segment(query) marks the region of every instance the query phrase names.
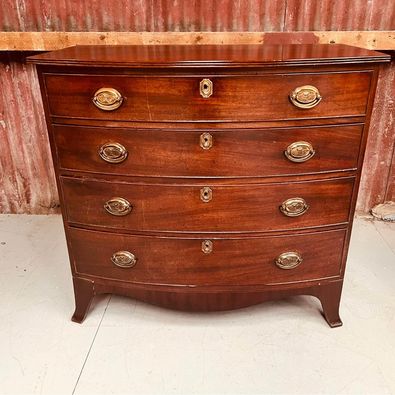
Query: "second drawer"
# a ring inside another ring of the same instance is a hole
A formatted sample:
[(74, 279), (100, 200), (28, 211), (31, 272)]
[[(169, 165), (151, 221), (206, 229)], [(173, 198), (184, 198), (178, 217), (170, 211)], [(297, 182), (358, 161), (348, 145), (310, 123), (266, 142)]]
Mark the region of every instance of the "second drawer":
[(66, 213), (68, 221), (79, 224), (135, 231), (210, 232), (246, 232), (297, 229), (344, 223), (348, 221), (354, 177), (318, 181), (269, 184), (220, 185), (212, 184), (202, 185), (138, 184), (80, 179), (61, 177), (62, 187), (66, 203)]
[(60, 167), (64, 169), (100, 173), (143, 176), (208, 177), (240, 177), (306, 174), (356, 168), (363, 125), (341, 126), (277, 129), (213, 130), (187, 131), (164, 130), (114, 129), (62, 126), (54, 126), (53, 130), (58, 152)]

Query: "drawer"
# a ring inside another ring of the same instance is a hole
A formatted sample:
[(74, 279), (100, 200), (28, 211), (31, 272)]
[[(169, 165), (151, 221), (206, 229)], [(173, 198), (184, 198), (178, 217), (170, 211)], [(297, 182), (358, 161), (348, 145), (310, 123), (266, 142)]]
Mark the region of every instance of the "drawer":
[(192, 131), (184, 130), (162, 130), (111, 129), (64, 126), (52, 126), (60, 165), (63, 169), (120, 175), (186, 177), (242, 177), (284, 175), (294, 175), (350, 169), (356, 169), (362, 130), (362, 125), (350, 126), (340, 126), (281, 129), (209, 130)]
[[(49, 74), (44, 75), (49, 103), (50, 114), (54, 116), (104, 120), (141, 121), (247, 121), (314, 118), (365, 115), (372, 72), (334, 72), (316, 73), (273, 74), (261, 76), (186, 76), (182, 75), (164, 76), (67, 75)], [(208, 78), (212, 84), (212, 95), (206, 98), (201, 95), (201, 82)], [(293, 93), (298, 105), (306, 108), (301, 108), (291, 103), (289, 95)], [(317, 89), (318, 93), (310, 88), (297, 89), (311, 85)], [(98, 107), (93, 103), (95, 97)]]
[(302, 282), (340, 276), (342, 253), (346, 230), (340, 230), (300, 235), (257, 238), (214, 239), (210, 240), (196, 239), (121, 235), (70, 228), (69, 235), (73, 263), (78, 274), (139, 283), (174, 285), (270, 285), (283, 283)]
[[(77, 179), (61, 177), (62, 187), (66, 204), (67, 220), (75, 223), (128, 230), (147, 231), (200, 232), (239, 232), (295, 229), (343, 223), (348, 221), (354, 178), (344, 178), (332, 180), (269, 184), (250, 184), (229, 186), (210, 184), (206, 185), (138, 184)], [(288, 216), (279, 211), (282, 204), (287, 211)]]

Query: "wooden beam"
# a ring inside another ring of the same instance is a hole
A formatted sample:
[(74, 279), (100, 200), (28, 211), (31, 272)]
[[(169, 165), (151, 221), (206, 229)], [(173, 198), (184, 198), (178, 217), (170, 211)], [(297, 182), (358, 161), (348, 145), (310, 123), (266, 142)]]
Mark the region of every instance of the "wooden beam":
[(286, 42), (295, 43), (341, 43), (369, 49), (384, 50), (395, 50), (395, 31), (314, 31), (309, 32), (0, 32), (0, 51), (42, 51), (59, 49), (75, 45), (90, 45), (153, 44), (255, 44), (270, 43), (277, 44)]

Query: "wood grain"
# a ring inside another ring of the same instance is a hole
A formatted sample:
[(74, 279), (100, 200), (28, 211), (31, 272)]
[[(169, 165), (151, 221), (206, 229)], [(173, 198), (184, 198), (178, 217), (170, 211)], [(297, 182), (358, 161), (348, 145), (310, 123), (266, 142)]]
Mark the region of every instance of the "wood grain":
[[(201, 130), (177, 129), (166, 130), (103, 128), (76, 127), (55, 125), (53, 129), (61, 169), (105, 174), (164, 177), (258, 177), (282, 175), (309, 174), (313, 173), (356, 169), (362, 130), (362, 125), (349, 126), (343, 125), (328, 127), (261, 129), (237, 129), (223, 130), (215, 128), (205, 128)], [(283, 155), (289, 145), (299, 141), (306, 141), (313, 145), (315, 153), (311, 159), (303, 163), (292, 162)], [(116, 164), (105, 162), (98, 153), (101, 146), (112, 142), (117, 142), (124, 146), (128, 152), (128, 157), (124, 162)], [(212, 137), (212, 147), (204, 150), (199, 143), (202, 133), (209, 133)]]
[[(77, 66), (76, 58), (64, 59), (65, 52), (37, 57), (52, 150), (58, 180), (75, 288), (76, 308), (74, 319), (82, 321), (94, 294), (109, 292), (124, 294), (164, 306), (193, 310), (213, 310), (246, 306), (260, 301), (292, 295), (309, 294), (319, 298), (330, 327), (340, 326), (339, 308), (343, 278), (367, 133), (377, 79), (378, 61), (387, 61), (389, 57), (355, 58), (357, 50), (351, 50), (348, 57), (332, 58), (332, 48), (309, 46), (313, 52), (329, 52), (314, 66), (305, 66), (299, 57), (297, 62), (280, 64), (273, 46), (261, 52), (246, 50), (246, 64), (239, 60), (240, 49), (218, 49), (219, 53), (229, 55), (217, 64), (212, 56), (202, 63), (200, 46), (190, 59), (192, 69), (182, 66), (187, 61), (177, 57), (186, 52), (177, 48), (158, 48), (157, 63), (145, 64), (139, 54), (147, 50), (143, 48), (124, 53), (124, 48), (113, 49), (82, 48), (83, 58), (96, 53), (107, 54), (120, 52), (112, 67), (100, 67), (95, 56)], [(304, 138), (309, 130), (319, 148), (316, 159), (325, 166), (344, 166), (351, 158), (356, 168), (319, 172), (287, 174), (280, 159), (287, 137)], [(149, 174), (137, 174), (132, 166), (111, 174), (96, 165), (98, 145), (110, 136), (118, 138), (129, 147), (135, 144), (142, 149), (143, 157), (130, 150), (128, 161), (134, 157)], [(213, 177), (210, 171), (195, 174), (201, 149), (196, 141), (203, 126), (217, 120), (210, 130), (215, 137), (212, 149), (221, 148), (205, 166), (221, 171), (243, 171), (247, 178), (236, 175)], [(288, 91), (299, 80), (303, 84), (318, 85), (324, 100), (312, 110), (289, 110)], [(108, 81), (124, 94), (124, 104), (119, 110), (105, 114), (89, 105), (94, 91)], [(281, 212), (280, 205), (289, 198), (304, 199), (308, 208), (302, 216), (288, 217)], [(303, 261), (296, 269), (281, 270), (273, 262), (280, 253), (291, 252), (301, 254)], [(130, 269), (115, 267), (111, 262), (112, 253), (129, 249), (137, 258), (137, 263)], [(114, 216), (104, 208), (107, 200), (121, 198), (129, 200), (132, 209), (124, 216)], [(199, 98), (196, 85), (203, 76), (212, 78), (216, 89), (210, 100)], [(261, 150), (268, 153), (272, 167), (252, 153), (263, 143)], [(212, 251), (202, 251), (205, 238), (213, 243)], [(244, 141), (243, 149), (232, 152), (228, 147)], [(259, 120), (272, 122), (269, 127), (255, 127)], [(323, 143), (327, 146), (330, 157), (321, 156)], [(149, 160), (149, 150), (158, 155), (157, 162)], [(238, 125), (223, 129), (222, 124), (234, 122)], [(168, 143), (181, 150), (165, 150)], [(259, 68), (252, 60), (251, 54), (258, 57)], [(203, 190), (208, 190), (210, 199), (204, 200)], [(73, 157), (68, 153), (80, 145)], [(184, 127), (187, 122), (201, 127)], [(318, 120), (320, 124), (308, 123), (309, 119)], [(70, 168), (61, 167), (66, 159)], [(60, 125), (63, 119), (70, 126)], [(195, 151), (189, 149), (194, 142)]]
[[(220, 287), (224, 285), (242, 286), (251, 285), (275, 285), (299, 282), (322, 280), (326, 278), (339, 277), (341, 256), (345, 237), (345, 229), (341, 230), (302, 235), (241, 239), (235, 238), (217, 238), (213, 240), (213, 252), (208, 254), (202, 253), (202, 244), (203, 238), (195, 239), (117, 235), (70, 228), (70, 238), (76, 274), (81, 276), (85, 275), (129, 282), (161, 285), (210, 286)], [(277, 267), (274, 262), (279, 255), (287, 251), (297, 251), (303, 258), (302, 263), (294, 269), (285, 270)], [(131, 251), (137, 258), (136, 266), (128, 269), (116, 267), (111, 261), (111, 256), (115, 251)]]
[(23, 51), (43, 51), (56, 50), (76, 45), (198, 45), (249, 44), (264, 44), (265, 42), (275, 44), (287, 42), (303, 44), (317, 43), (322, 44), (344, 44), (372, 50), (395, 50), (395, 36), (392, 30), (358, 30), (356, 31), (308, 31), (298, 32), (294, 31), (288, 32), (249, 32), (245, 31), (231, 32), (122, 32), (66, 32), (62, 31), (54, 32), (0, 32), (0, 50)]
[[(147, 77), (58, 75), (48, 74), (45, 78), (51, 116), (90, 119), (132, 121), (182, 121), (186, 122), (201, 121), (250, 121), (317, 118), (364, 115), (366, 111), (367, 97), (371, 76), (371, 72), (361, 72), (347, 73), (335, 72), (329, 73), (281, 74), (277, 75), (242, 77), (233, 76), (221, 77), (209, 75), (171, 78), (148, 75)], [(323, 99), (316, 107), (309, 109), (298, 108), (289, 102), (289, 95), (296, 87), (311, 85), (317, 87)], [(125, 99), (121, 107), (113, 111), (103, 111), (93, 105), (92, 98), (97, 90), (104, 87), (111, 87), (117, 89)], [(199, 82), (206, 77), (212, 79), (214, 94), (207, 99), (201, 97), (199, 91)]]
[(74, 46), (57, 51), (48, 52), (30, 57), (28, 60), (37, 64), (64, 65), (70, 66), (75, 65), (81, 66), (117, 68), (122, 67), (150, 67), (159, 68), (165, 65), (173, 68), (182, 66), (186, 68), (203, 67), (243, 66), (248, 69), (255, 66), (271, 65), (288, 66), (302, 66), (321, 65), (331, 63), (352, 64), (388, 61), (388, 56), (382, 53), (359, 48), (336, 44), (329, 45), (301, 44), (283, 42), (266, 45), (238, 45), (234, 43), (230, 45), (208, 45), (204, 46), (178, 45), (129, 45)]
[[(212, 200), (206, 203), (201, 200), (200, 193), (202, 186), (190, 184), (162, 185), (158, 184), (144, 185), (125, 183), (107, 182), (61, 177), (63, 191), (66, 203), (67, 220), (72, 223), (103, 227), (142, 231), (207, 232), (245, 232), (296, 229), (346, 223), (348, 219), (354, 178), (308, 182), (228, 186), (217, 186), (215, 181), (208, 180), (206, 185), (212, 189)], [(304, 199), (310, 207), (306, 213), (298, 217), (288, 217), (280, 212), (279, 207), (286, 199), (300, 197)], [(105, 202), (114, 197), (120, 197), (129, 201), (133, 208), (131, 213), (123, 217), (117, 217), (110, 214), (104, 209)]]

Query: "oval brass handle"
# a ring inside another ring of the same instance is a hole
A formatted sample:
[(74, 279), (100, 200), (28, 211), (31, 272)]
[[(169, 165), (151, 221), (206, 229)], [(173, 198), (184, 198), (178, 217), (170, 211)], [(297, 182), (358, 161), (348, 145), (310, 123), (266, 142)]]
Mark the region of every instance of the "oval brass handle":
[(209, 98), (213, 93), (213, 82), (209, 79), (205, 78), (200, 81), (200, 95), (204, 98)]
[(105, 161), (109, 163), (120, 163), (126, 160), (127, 156), (128, 156), (128, 152), (122, 144), (114, 142), (116, 143), (107, 143), (103, 145), (99, 148), (99, 154), (101, 158)]
[(202, 247), (201, 245), (202, 251), (203, 253), (208, 254), (212, 252), (213, 248), (213, 242), (210, 240), (205, 240), (203, 241), (202, 242)]
[(124, 99), (119, 91), (113, 88), (104, 87), (97, 90), (94, 94), (92, 100), (95, 106), (102, 110), (108, 111), (112, 111), (118, 109), (122, 104)]
[(289, 269), (293, 269), (300, 265), (302, 263), (303, 259), (301, 255), (297, 252), (292, 251), (290, 252), (285, 252), (281, 254), (275, 259), (275, 263), (279, 268), (289, 270)]
[(137, 260), (136, 256), (132, 253), (128, 251), (117, 251), (112, 255), (111, 260), (115, 265), (121, 268), (130, 268), (134, 266), (137, 262)]
[(292, 104), (299, 108), (305, 109), (309, 109), (314, 107), (319, 104), (322, 99), (322, 97), (316, 87), (309, 85), (305, 85), (296, 88), (290, 93), (289, 97)]
[(202, 187), (200, 191), (200, 197), (202, 201), (206, 203), (212, 200), (212, 195), (213, 195), (212, 191), (210, 187)]
[(286, 200), (282, 203), (280, 207), (280, 211), (285, 215), (291, 217), (295, 217), (303, 215), (309, 208), (308, 204), (306, 202), (303, 198), (295, 197), (296, 198), (291, 198)]
[(200, 134), (200, 147), (205, 150), (212, 148), (213, 144), (213, 138), (211, 134), (207, 132)]
[(314, 156), (315, 152), (314, 148), (310, 143), (303, 141), (298, 141), (293, 143), (288, 146), (284, 153), (287, 159), (293, 162), (299, 163), (306, 162)]
[(118, 197), (114, 197), (107, 201), (104, 205), (105, 210), (112, 215), (117, 216), (124, 216), (128, 214), (132, 211), (132, 206), (126, 199)]

